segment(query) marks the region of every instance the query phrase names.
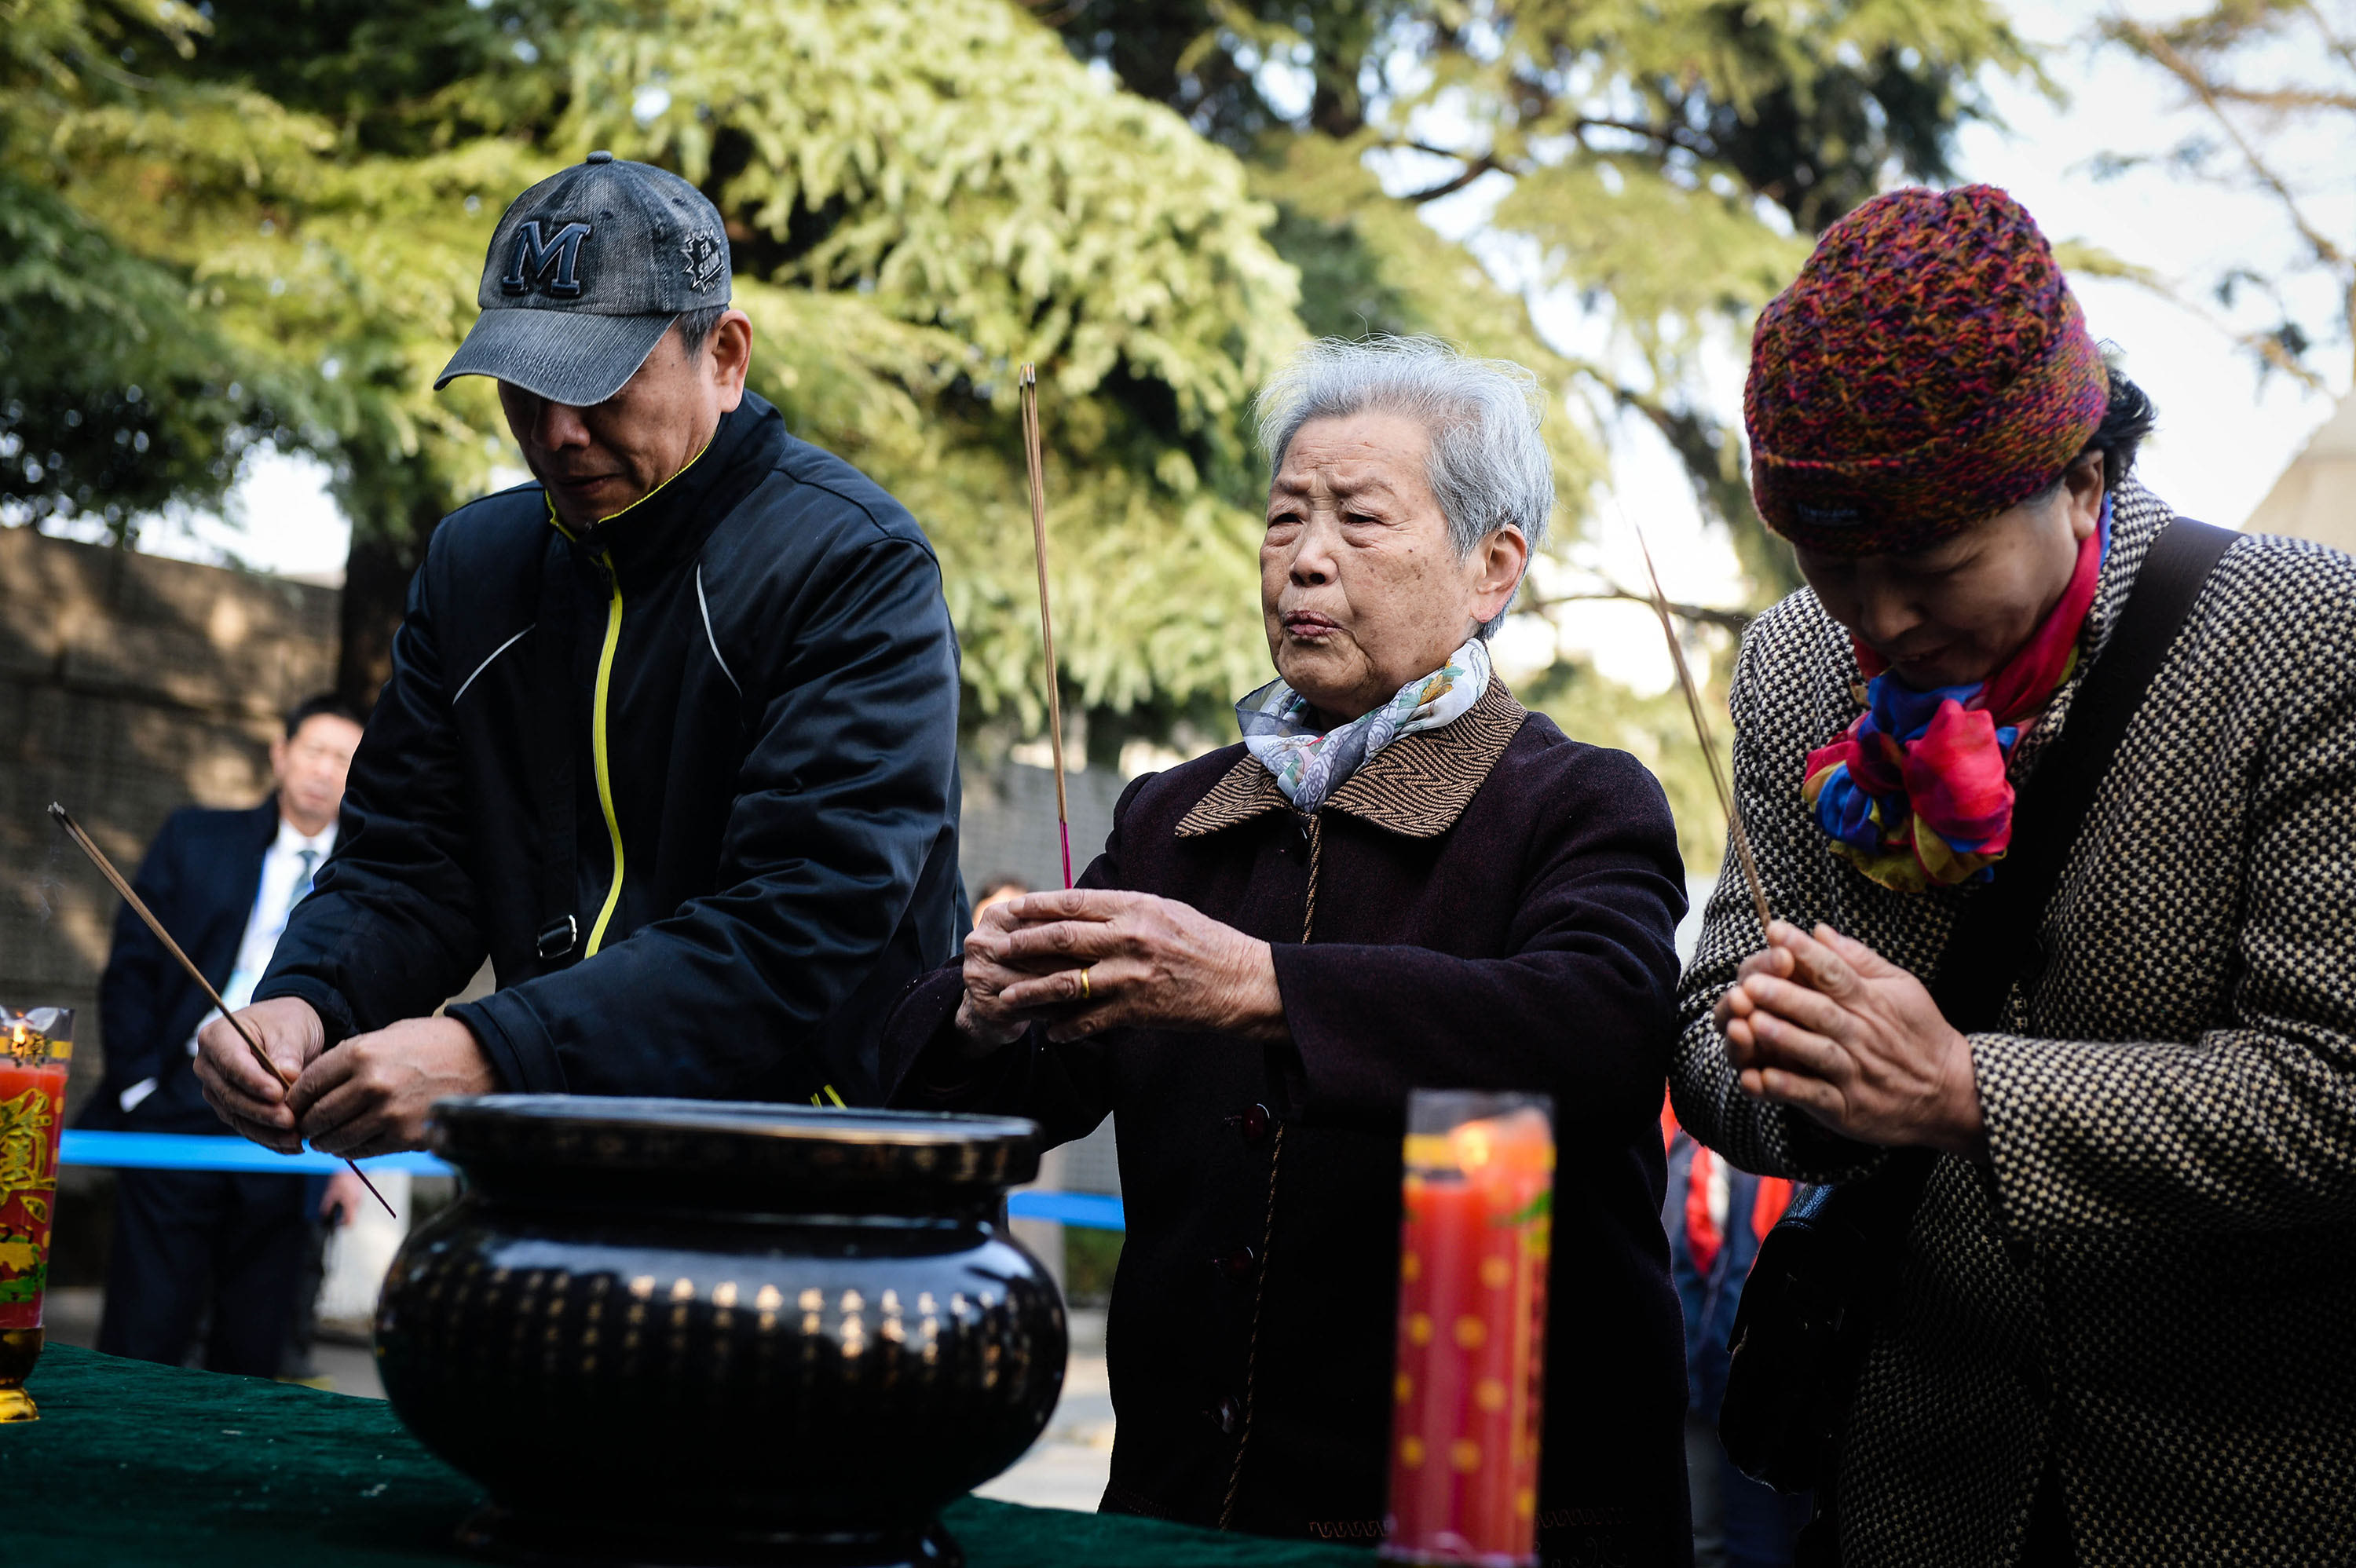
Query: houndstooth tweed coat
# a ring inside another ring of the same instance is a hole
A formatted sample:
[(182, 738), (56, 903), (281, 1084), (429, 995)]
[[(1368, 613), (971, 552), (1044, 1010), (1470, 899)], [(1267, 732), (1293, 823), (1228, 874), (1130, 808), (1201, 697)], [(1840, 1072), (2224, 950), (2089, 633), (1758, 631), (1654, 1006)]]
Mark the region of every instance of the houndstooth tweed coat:
[[(1942, 1158), (1905, 1243), (1896, 1290), (1874, 1332), (1842, 1452), (1842, 1547), (1847, 1568), (1977, 1568), (2016, 1561), (2040, 1475), (2055, 1464), (2082, 1564), (2316, 1564), (2356, 1563), (2356, 559), (2309, 543), (2255, 536), (2235, 541), (2217, 567), (2125, 737), (2040, 923), (2041, 965), (2011, 991), (2004, 1031), (1971, 1037), (1992, 1165)], [(1847, 635), (1805, 590), (1775, 605), (1745, 636), (1733, 682), (1736, 783), (1775, 914), (1803, 925), (1826, 921), (1928, 980), (1971, 887), (1903, 895), (1875, 885), (1831, 851), (1800, 802), (1804, 758), (1855, 717), (1858, 669)], [(1877, 1152), (1741, 1093), (1709, 1013), (1762, 934), (1730, 855), (1682, 988), (1672, 1094), (1682, 1124), (1742, 1168), (1806, 1180), (1846, 1179), (1873, 1167)], [(2083, 646), (2097, 657), (2169, 508), (2130, 480), (2114, 493), (2114, 534)], [(2016, 784), (2068, 723), (2074, 678), (2016, 752)]]

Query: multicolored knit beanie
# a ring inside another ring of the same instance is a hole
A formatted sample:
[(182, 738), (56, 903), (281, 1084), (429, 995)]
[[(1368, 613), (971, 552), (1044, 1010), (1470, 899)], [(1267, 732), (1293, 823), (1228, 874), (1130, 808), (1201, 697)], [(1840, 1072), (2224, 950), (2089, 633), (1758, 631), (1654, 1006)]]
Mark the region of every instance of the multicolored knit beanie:
[(1807, 549), (1847, 557), (1918, 550), (2026, 499), (2052, 484), (2096, 432), (2107, 405), (2109, 376), (2050, 246), (2027, 211), (2000, 188), (1974, 185), (1951, 190), (1903, 189), (1871, 199), (1827, 229), (1795, 282), (1764, 310), (1755, 329), (1744, 400), (1756, 507), (1772, 529)]

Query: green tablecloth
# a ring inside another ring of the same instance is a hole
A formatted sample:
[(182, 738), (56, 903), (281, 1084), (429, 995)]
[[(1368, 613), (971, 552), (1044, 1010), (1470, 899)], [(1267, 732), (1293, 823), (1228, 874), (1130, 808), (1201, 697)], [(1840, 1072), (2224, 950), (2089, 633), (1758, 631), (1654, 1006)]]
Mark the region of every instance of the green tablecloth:
[[(169, 1369), (51, 1345), (27, 1385), (43, 1410), (39, 1423), (0, 1427), (0, 1563), (102, 1568), (128, 1564), (256, 1568), (466, 1563), (448, 1544), (455, 1526), (482, 1498), (477, 1487), (424, 1451), (382, 1403), (249, 1379)], [(946, 1515), (974, 1568), (1105, 1564), (1130, 1568), (1215, 1564), (1258, 1568), (1369, 1568), (1370, 1552), (1347, 1547), (1225, 1535), (1145, 1520), (1028, 1508), (967, 1498)]]

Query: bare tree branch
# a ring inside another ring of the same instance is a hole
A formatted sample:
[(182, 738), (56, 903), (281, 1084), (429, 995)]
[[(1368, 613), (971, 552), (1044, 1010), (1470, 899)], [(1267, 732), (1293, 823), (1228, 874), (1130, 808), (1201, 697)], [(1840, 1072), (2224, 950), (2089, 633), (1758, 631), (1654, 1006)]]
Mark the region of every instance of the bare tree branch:
[(2320, 261), (2336, 271), (2348, 267), (2348, 258), (2329, 236), (2309, 220), (2297, 197), (2262, 156), (2221, 102), (2218, 87), (2160, 31), (2122, 15), (2110, 24), (2117, 32), (2175, 77), (2194, 95), (2235, 144), (2251, 174), (2278, 198), (2295, 226)]
[(2356, 112), (2356, 95), (2307, 88), (2262, 90), (2230, 84), (2215, 84), (2213, 90), (2221, 101), (2244, 104), (2252, 108), (2280, 113), (2288, 113), (2304, 110), (2324, 110)]
[(1400, 199), (1412, 204), (1420, 204), (1438, 199), (1465, 188), (1490, 172), (1513, 172), (1487, 155), (1474, 156), (1418, 143), (1397, 144), (1406, 149), (1462, 160), (1465, 166), (1459, 174), (1435, 185), (1404, 195)]
[[(1526, 585), (1518, 608), (1551, 617), (1551, 612), (1573, 603), (1607, 602), (1629, 602), (1653, 608), (1653, 596), (1608, 583), (1600, 591), (1546, 595)], [(1695, 605), (1671, 601), (1669, 606), (1672, 615), (1694, 624), (1716, 626), (1740, 637), (1756, 617), (1751, 613), (1740, 610)]]
[(2295, 357), (2271, 332), (2239, 330), (2216, 311), (2164, 280), (2141, 269), (2113, 274), (2115, 279), (2138, 286), (2204, 322), (2241, 347), (2255, 355), (2271, 367), (2288, 375), (2312, 391), (2327, 392), (2330, 389), (2325, 379)]
[[(2341, 59), (2352, 71), (2356, 71), (2356, 44), (2336, 33), (2328, 19), (2311, 0), (2308, 0), (2301, 7), (2324, 40), (2327, 47)], [(2334, 106), (2356, 109), (2356, 101), (2340, 101)]]

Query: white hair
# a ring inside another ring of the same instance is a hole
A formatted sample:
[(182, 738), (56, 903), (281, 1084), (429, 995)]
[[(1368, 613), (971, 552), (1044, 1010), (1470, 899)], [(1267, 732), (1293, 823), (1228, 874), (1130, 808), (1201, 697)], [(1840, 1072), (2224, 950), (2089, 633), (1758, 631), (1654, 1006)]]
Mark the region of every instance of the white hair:
[[(1306, 422), (1373, 411), (1395, 413), (1419, 421), (1430, 434), (1427, 475), (1461, 556), (1467, 556), (1501, 527), (1518, 530), (1534, 554), (1544, 541), (1555, 496), (1551, 460), (1540, 432), (1547, 400), (1535, 373), (1512, 361), (1473, 358), (1436, 337), (1375, 336), (1363, 340), (1323, 338), (1306, 345), (1261, 390), (1257, 402), (1260, 443), (1273, 475), (1281, 468), (1291, 440)], [(1483, 637), (1492, 636), (1505, 618), (1502, 613), (1479, 629)]]

